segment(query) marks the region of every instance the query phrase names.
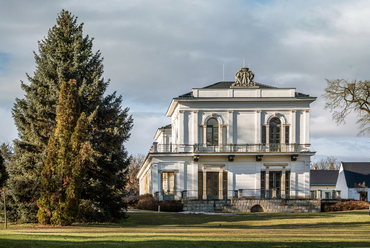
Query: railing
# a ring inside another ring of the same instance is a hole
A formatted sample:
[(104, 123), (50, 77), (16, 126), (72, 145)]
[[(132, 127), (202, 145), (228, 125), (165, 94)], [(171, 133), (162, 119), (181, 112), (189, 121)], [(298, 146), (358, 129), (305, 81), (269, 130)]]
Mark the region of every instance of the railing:
[(310, 144), (239, 144), (217, 145), (211, 145), (197, 144), (193, 145), (177, 144), (158, 144), (154, 142), (150, 152), (157, 153), (279, 153), (310, 152)]
[(166, 201), (171, 200), (194, 199), (203, 200), (222, 200), (242, 198), (243, 199), (318, 199), (316, 195), (310, 194), (310, 190), (285, 190), (287, 191), (276, 189), (265, 190), (255, 189), (249, 189), (227, 190), (219, 190), (210, 189), (206, 190), (194, 190), (180, 191), (156, 192), (154, 197), (158, 200), (162, 200)]
[(341, 199), (341, 191), (339, 190), (323, 190), (325, 191), (319, 190), (311, 190), (310, 193), (310, 197), (313, 198), (325, 200), (334, 200)]

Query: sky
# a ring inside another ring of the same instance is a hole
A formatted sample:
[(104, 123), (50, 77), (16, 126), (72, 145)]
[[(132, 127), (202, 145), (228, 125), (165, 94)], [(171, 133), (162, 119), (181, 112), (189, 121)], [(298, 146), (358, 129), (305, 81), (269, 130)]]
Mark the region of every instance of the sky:
[(137, 0), (127, 1), (82, 1), (0, 0), (0, 142), (11, 142), (17, 138), (17, 131), (12, 118), (11, 110), (16, 99), (25, 96), (19, 82), (29, 83), (26, 74), (33, 75), (35, 68), (34, 52), (38, 53), (38, 44), (56, 22), (57, 15), (63, 8), (78, 17), (78, 23), (84, 22), (84, 34), (94, 38), (93, 47), (94, 51), (100, 50), (104, 59), (104, 78), (111, 80), (107, 93), (115, 91), (123, 97), (123, 108), (128, 107), (135, 121), (130, 140), (125, 144), (130, 154), (147, 153), (152, 143), (156, 129), (172, 122), (165, 114), (172, 98), (188, 92), (193, 88), (200, 88), (223, 80), (230, 81), (235, 80), (235, 74), (244, 64), (254, 72), (256, 82), (279, 87), (294, 88), (298, 91), (318, 98), (311, 104), (310, 135), (311, 146), (316, 153), (312, 160), (317, 161), (328, 156), (334, 156), (340, 161), (369, 161), (370, 137), (357, 137), (356, 115), (348, 116), (346, 124), (338, 125), (332, 121), (331, 113), (324, 109), (325, 101), (322, 97), (328, 79), (369, 80), (370, 54), (370, 1), (312, 0), (286, 1), (282, 0), (242, 1), (211, 0), (207, 1)]

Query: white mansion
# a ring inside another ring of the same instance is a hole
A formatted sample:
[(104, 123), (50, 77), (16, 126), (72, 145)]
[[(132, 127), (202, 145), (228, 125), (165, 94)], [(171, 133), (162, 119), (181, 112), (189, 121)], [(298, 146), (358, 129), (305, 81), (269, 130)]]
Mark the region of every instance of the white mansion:
[(259, 198), (304, 198), (310, 196), (310, 157), (316, 153), (310, 150), (309, 131), (310, 104), (317, 98), (296, 92), (294, 88), (278, 88), (254, 82), (254, 74), (247, 68), (242, 68), (236, 74), (235, 82), (221, 82), (201, 88), (194, 88), (191, 92), (172, 99), (166, 115), (171, 118), (171, 124), (158, 129), (155, 135), (155, 140), (138, 174), (140, 182), (140, 194), (151, 193), (161, 200), (178, 199), (221, 199), (245, 196)]

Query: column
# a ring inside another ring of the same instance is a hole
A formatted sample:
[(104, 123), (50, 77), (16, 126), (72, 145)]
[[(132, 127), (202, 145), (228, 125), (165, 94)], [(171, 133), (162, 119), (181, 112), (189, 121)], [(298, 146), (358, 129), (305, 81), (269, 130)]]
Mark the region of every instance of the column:
[(186, 176), (185, 163), (183, 162), (178, 162), (179, 174), (179, 180), (177, 190), (178, 191), (177, 193), (179, 196), (184, 189), (185, 191), (185, 184)]
[(281, 124), (280, 137), (280, 139), (281, 151), (285, 151), (285, 126), (286, 126), (285, 124)]
[(269, 123), (267, 123), (266, 126), (266, 150), (268, 153), (269, 149)]
[(161, 200), (162, 192), (162, 171), (159, 171), (158, 169), (158, 189), (160, 198)]
[(152, 167), (152, 186), (153, 192), (148, 192), (151, 193), (154, 195), (155, 192), (159, 191), (159, 185), (160, 187), (158, 180), (158, 164), (153, 164)]
[(296, 119), (296, 110), (292, 110), (291, 113), (291, 128), (290, 133), (291, 131), (290, 140), (290, 144), (298, 143), (296, 141), (296, 124), (297, 126)]
[(207, 189), (206, 191), (207, 187), (207, 179), (206, 172), (207, 171), (203, 170), (203, 200), (207, 200), (207, 193), (206, 195)]
[(205, 123), (203, 126), (203, 146), (206, 147), (207, 145), (207, 134), (206, 129), (207, 131), (207, 126)]
[(271, 193), (269, 189), (269, 166), (266, 166), (265, 175), (265, 192), (266, 198), (270, 198), (271, 197)]
[(219, 143), (218, 141), (219, 152), (224, 151), (222, 150), (223, 148), (223, 127), (224, 125), (219, 122), (218, 131), (219, 129)]
[(193, 144), (198, 144), (199, 142), (199, 137), (198, 130), (199, 132), (198, 116), (198, 111), (193, 111)]
[[(198, 195), (198, 164), (197, 162), (193, 162), (192, 167), (192, 185), (191, 190), (192, 190), (191, 194), (188, 195), (194, 198), (195, 199), (196, 199)], [(189, 185), (188, 188), (189, 189), (190, 189)]]
[(219, 173), (219, 199), (223, 199), (223, 170), (220, 170)]

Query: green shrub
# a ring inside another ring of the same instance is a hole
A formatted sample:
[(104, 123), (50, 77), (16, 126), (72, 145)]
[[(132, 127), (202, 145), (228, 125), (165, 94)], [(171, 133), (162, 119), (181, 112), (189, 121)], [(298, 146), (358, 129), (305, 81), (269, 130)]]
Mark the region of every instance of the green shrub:
[(162, 211), (169, 212), (179, 212), (183, 211), (183, 203), (182, 205), (181, 201), (160, 201), (159, 203), (161, 212)]
[(138, 209), (147, 210), (157, 210), (158, 208), (158, 203), (155, 199), (151, 194), (147, 194), (139, 196), (138, 197), (137, 207)]
[(158, 210), (158, 206), (160, 206), (160, 210), (166, 212), (178, 212), (183, 211), (183, 204), (179, 201), (156, 201), (154, 197), (150, 194), (144, 194), (146, 195), (142, 195), (131, 198), (126, 198), (126, 203), (128, 204), (129, 208), (135, 209), (148, 210)]

